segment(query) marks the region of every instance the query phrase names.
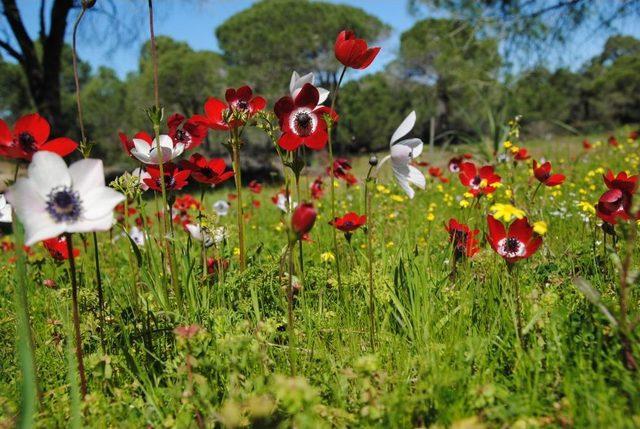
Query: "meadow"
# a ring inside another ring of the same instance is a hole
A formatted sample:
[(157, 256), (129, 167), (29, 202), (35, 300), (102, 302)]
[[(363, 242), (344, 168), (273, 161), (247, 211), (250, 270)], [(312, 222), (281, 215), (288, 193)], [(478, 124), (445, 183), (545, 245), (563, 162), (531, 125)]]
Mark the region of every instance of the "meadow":
[[(386, 151), (349, 160), (334, 152), (333, 137), (342, 120), (337, 99), (344, 74), (368, 68), (380, 51), (348, 30), (338, 33), (333, 51), (340, 77), (329, 90), (316, 86), (313, 74), (292, 73), (290, 88), (272, 105), (246, 85), (209, 96), (198, 113), (189, 117), (166, 111), (160, 104), (156, 50), (151, 12), (151, 57), (155, 65), (153, 104), (145, 110), (150, 124), (132, 137), (120, 133), (121, 149), (130, 159), (131, 170), (105, 182), (103, 161), (92, 157), (91, 131), (84, 128), (75, 49), (75, 30), (92, 2), (85, 2), (75, 24), (72, 50), (80, 141), (65, 137), (50, 138), (51, 123), (37, 112), (23, 115), (11, 125), (0, 119), (0, 155), (11, 167), (6, 192), (0, 197), (0, 220), (3, 224), (0, 290), (0, 428), (111, 427), (295, 427), (537, 428), (550, 427), (640, 427), (638, 246), (640, 139), (631, 125), (606, 134), (529, 140), (521, 132), (521, 116), (507, 121), (494, 138), (447, 146), (426, 145), (413, 131), (419, 111), (404, 111)], [(247, 144), (246, 129), (268, 136), (281, 169), (271, 184), (241, 176)], [(228, 158), (208, 158), (202, 144), (207, 139), (228, 149)]]
[[(36, 417), (38, 427), (63, 427), (75, 418), (85, 427), (293, 426), (298, 427), (633, 427), (638, 424), (639, 376), (624, 366), (615, 328), (573, 285), (573, 278), (584, 277), (601, 293), (604, 304), (615, 308), (620, 274), (610, 256), (624, 250), (623, 244), (607, 248), (592, 204), (605, 187), (601, 177), (605, 169), (638, 170), (638, 142), (628, 141), (614, 148), (602, 142), (586, 152), (578, 138), (527, 143), (535, 158), (546, 155), (568, 179), (561, 187), (544, 189), (530, 202), (535, 187), (528, 164), (500, 163), (497, 172), (511, 181), (474, 207), (463, 207), (465, 190), (454, 173), (443, 173), (449, 184), (430, 176), (426, 189), (410, 201), (384, 172), (372, 188), (373, 210), (372, 219), (375, 320), (375, 343), (370, 343), (366, 236), (357, 230), (349, 243), (340, 236), (342, 284), (339, 289), (333, 262), (329, 205), (326, 196), (317, 201), (318, 217), (309, 242), (304, 242), (304, 274), (298, 274), (294, 310), (296, 376), (292, 376), (287, 328), (286, 270), (281, 270), (284, 236), (283, 212), (271, 201), (279, 187), (263, 187), (259, 193), (245, 192), (248, 263), (244, 273), (238, 270), (233, 204), (227, 216), (217, 216), (214, 224), (227, 228), (226, 238), (207, 249), (207, 256), (229, 261), (213, 274), (203, 275), (199, 245), (177, 223), (174, 241), (183, 298), (179, 303), (154, 272), (160, 261), (156, 236), (134, 250), (119, 228), (98, 235), (106, 315), (101, 325), (94, 273), (94, 255), (89, 236), (77, 236), (80, 314), (88, 385), (88, 396), (80, 403), (72, 346), (69, 272), (65, 261), (56, 261), (39, 245), (28, 253), (28, 291), (41, 407)], [(485, 244), (486, 214), (494, 203), (516, 201), (533, 220), (544, 220), (549, 226), (538, 254), (519, 263), (510, 276), (504, 261)], [(5, 251), (3, 257), (0, 334), (3, 340), (1, 398), (3, 427), (11, 427), (18, 409), (20, 381), (15, 343), (14, 284), (16, 266), (8, 261), (13, 252)], [(481, 230), (480, 253), (458, 265), (455, 279), (451, 274), (452, 246), (443, 224), (453, 217)], [(350, 186), (340, 180), (336, 189), (339, 212), (363, 212), (363, 182)], [(521, 291), (524, 345), (516, 337), (515, 305), (509, 292), (516, 283)], [(229, 189), (205, 193), (204, 214), (214, 219), (213, 202), (228, 198)], [(451, 153), (436, 149), (427, 159), (444, 170)], [(472, 153), (475, 161), (484, 159), (475, 146), (454, 149)], [(152, 211), (152, 200), (141, 199), (137, 210)], [(353, 171), (362, 178), (366, 160), (360, 160)], [(197, 196), (186, 213), (197, 218)], [(8, 249), (11, 237), (4, 237), (2, 246)], [(637, 309), (637, 288), (631, 298)], [(303, 199), (312, 198), (306, 185)]]

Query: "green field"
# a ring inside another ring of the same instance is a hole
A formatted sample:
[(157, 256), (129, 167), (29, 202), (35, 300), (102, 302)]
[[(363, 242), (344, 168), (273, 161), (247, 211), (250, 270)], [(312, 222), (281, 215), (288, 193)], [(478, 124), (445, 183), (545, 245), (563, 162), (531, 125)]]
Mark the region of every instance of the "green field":
[[(80, 403), (71, 332), (71, 291), (67, 264), (54, 261), (39, 244), (28, 255), (28, 293), (40, 405), (36, 419), (37, 427), (246, 427), (517, 427), (559, 427), (628, 428), (640, 426), (640, 377), (623, 364), (618, 330), (572, 283), (581, 276), (602, 294), (602, 301), (618, 317), (619, 256), (624, 261), (627, 247), (633, 252), (632, 266), (638, 267), (638, 240), (627, 246), (622, 234), (614, 248), (610, 237), (605, 245), (599, 219), (588, 209), (606, 189), (601, 176), (607, 169), (637, 171), (640, 162), (638, 142), (622, 141), (617, 149), (602, 143), (586, 153), (577, 137), (518, 143), (527, 147), (536, 160), (543, 156), (568, 179), (561, 187), (535, 189), (529, 162), (497, 165), (504, 184), (491, 197), (461, 208), (465, 191), (457, 177), (446, 171), (449, 157), (469, 151), (477, 164), (493, 162), (479, 146), (428, 150), (419, 158), (443, 169), (450, 184), (427, 177), (427, 188), (410, 201), (394, 183), (387, 167), (373, 186), (373, 215), (368, 221), (372, 236), (375, 319), (374, 345), (370, 330), (366, 234), (358, 229), (349, 244), (339, 233), (341, 281), (339, 285), (333, 260), (327, 177), (324, 197), (315, 204), (320, 214), (308, 242), (303, 242), (304, 274), (300, 269), (296, 249), (295, 272), (300, 287), (295, 298), (293, 342), (287, 331), (287, 268), (282, 257), (287, 242), (280, 211), (270, 200), (280, 187), (264, 187), (259, 195), (243, 189), (247, 234), (248, 268), (240, 274), (236, 253), (235, 200), (227, 216), (215, 217), (210, 205), (234, 190), (230, 187), (206, 194), (204, 208), (210, 223), (227, 228), (227, 240), (206, 250), (208, 257), (223, 257), (230, 265), (214, 275), (203, 275), (201, 247), (176, 223), (173, 243), (179, 295), (162, 274), (156, 222), (150, 226), (148, 242), (136, 252), (118, 227), (98, 235), (105, 304), (105, 324), (101, 330), (91, 235), (75, 236), (80, 285), (80, 314), (89, 394)], [(519, 261), (509, 276), (505, 262), (485, 243), (486, 215), (495, 202), (509, 202), (526, 211), (529, 221), (544, 221), (549, 226), (541, 249), (529, 259)], [(20, 403), (20, 369), (16, 351), (16, 324), (14, 312), (15, 265), (8, 250), (1, 255), (0, 296), (0, 428), (13, 427)], [(480, 230), (480, 253), (457, 264), (457, 276), (451, 276), (452, 248), (443, 224), (453, 217)], [(366, 159), (356, 161), (354, 170), (361, 183), (348, 188), (342, 180), (336, 190), (339, 215), (351, 210), (362, 214)], [(629, 320), (635, 321), (631, 336), (638, 354), (638, 283), (630, 292)], [(521, 294), (523, 337), (517, 341), (515, 289)], [(153, 216), (153, 199), (131, 204)], [(302, 177), (302, 199), (309, 199), (308, 185), (315, 177)]]

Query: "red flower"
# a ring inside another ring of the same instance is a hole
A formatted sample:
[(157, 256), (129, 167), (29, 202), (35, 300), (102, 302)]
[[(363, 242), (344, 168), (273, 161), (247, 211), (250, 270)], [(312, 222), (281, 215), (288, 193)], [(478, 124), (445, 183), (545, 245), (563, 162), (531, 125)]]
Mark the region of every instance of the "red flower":
[(202, 208), (201, 202), (190, 194), (186, 194), (176, 199), (173, 205), (173, 208), (185, 214), (188, 210), (198, 210)]
[[(187, 185), (187, 180), (190, 174), (190, 170), (180, 170), (174, 163), (167, 163), (163, 165), (165, 185), (166, 190), (179, 190)], [(146, 171), (151, 176), (144, 179), (144, 183), (151, 189), (157, 191), (161, 191), (161, 181), (160, 170), (158, 166), (147, 165)]]
[(606, 174), (602, 176), (606, 185), (610, 189), (618, 189), (626, 193), (631, 194), (635, 193), (638, 185), (638, 180), (640, 176), (636, 175), (632, 176), (628, 176), (626, 172), (621, 172), (614, 176), (612, 171), (608, 170)]
[(237, 89), (229, 88), (225, 94), (226, 103), (218, 99), (211, 97), (206, 101), (204, 107), (205, 115), (196, 115), (192, 118), (195, 122), (217, 130), (227, 130), (230, 128), (236, 128), (244, 124), (244, 120), (229, 118), (230, 115), (246, 115), (249, 119), (259, 111), (264, 109), (266, 105), (266, 100), (262, 97), (253, 95), (252, 89), (248, 86), (244, 86)]
[(213, 185), (217, 185), (233, 177), (234, 173), (232, 170), (226, 170), (227, 166), (222, 158), (213, 158), (208, 160), (203, 156), (199, 154), (193, 154), (188, 161), (182, 161), (182, 167), (190, 171), (191, 176), (198, 182), (201, 183)]
[(425, 167), (429, 166), (429, 162), (425, 161), (413, 161), (413, 164), (420, 167)]
[(537, 164), (536, 160), (533, 160), (533, 170), (535, 178), (543, 184), (550, 187), (559, 185), (563, 183), (565, 179), (565, 176), (561, 174), (551, 174), (551, 166), (550, 162), (546, 162), (540, 165)]
[(631, 206), (631, 195), (618, 189), (610, 189), (601, 196), (596, 207), (596, 214), (604, 221), (610, 224), (615, 225), (617, 222), (616, 218), (620, 218), (626, 220), (630, 219), (629, 211)]
[(456, 257), (460, 257), (464, 256), (469, 258), (475, 255), (479, 251), (478, 242), (476, 238), (479, 232), (477, 229), (472, 231), (467, 225), (458, 222), (455, 218), (451, 218), (448, 224), (445, 224), (445, 228), (449, 235), (450, 242), (453, 243), (454, 250)]
[(620, 144), (619, 143), (614, 135), (609, 136), (609, 137), (607, 141), (610, 146), (616, 147)]
[(474, 156), (470, 153), (465, 153), (462, 155), (464, 158), (465, 159), (470, 159)]
[(250, 191), (256, 194), (257, 194), (261, 193), (262, 189), (262, 184), (260, 183), (256, 180), (253, 180), (249, 182), (248, 187)]
[(292, 228), (298, 239), (300, 239), (307, 234), (312, 228), (316, 220), (317, 214), (312, 204), (310, 203), (303, 202), (296, 207), (293, 213), (291, 220)]
[(529, 156), (528, 151), (526, 148), (520, 148), (516, 153), (514, 156), (514, 160), (518, 161), (522, 161), (527, 160), (530, 158), (530, 154)]
[(441, 169), (438, 167), (431, 167), (428, 169), (428, 173), (433, 177), (436, 178), (440, 177), (443, 173)]
[(185, 150), (192, 149), (200, 145), (206, 136), (208, 130), (206, 126), (196, 118), (187, 119), (181, 114), (176, 113), (168, 118), (167, 123), (169, 129), (168, 134), (173, 140), (174, 144), (183, 143)]
[[(352, 168), (349, 162), (346, 158), (338, 158), (334, 160), (333, 167), (333, 174), (336, 178), (341, 179), (346, 181), (348, 185), (353, 185), (357, 182), (357, 178), (349, 172)], [(331, 175), (331, 171), (330, 168), (327, 168), (327, 174)]]
[(640, 131), (634, 130), (629, 133), (628, 138), (635, 141), (636, 140), (637, 140), (640, 135)]
[(460, 166), (462, 162), (463, 162), (462, 157), (455, 157), (450, 160), (448, 164), (448, 168), (450, 172), (456, 174), (460, 172)]
[(533, 228), (529, 223), (527, 218), (518, 219), (511, 223), (507, 231), (503, 224), (490, 215), (487, 218), (489, 230), (488, 240), (493, 250), (502, 257), (509, 263), (513, 263), (521, 259), (527, 258), (533, 255), (538, 249), (542, 243), (542, 237), (534, 233)]
[(610, 169), (603, 177), (605, 184), (610, 189), (601, 196), (596, 207), (596, 214), (604, 221), (612, 225), (617, 223), (616, 218), (627, 220), (633, 217), (638, 217), (638, 215), (633, 216), (630, 212), (632, 204), (632, 198), (637, 189), (639, 176), (638, 175), (630, 176), (625, 172), (620, 172), (615, 177)]
[(131, 149), (135, 147), (133, 141), (133, 139), (140, 139), (145, 141), (151, 146), (153, 141), (153, 137), (146, 132), (140, 131), (134, 135), (132, 139), (129, 139), (126, 134), (120, 132), (118, 133), (122, 146), (124, 150), (128, 156), (132, 156)]
[(277, 143), (285, 150), (292, 151), (303, 145), (313, 150), (321, 150), (328, 141), (327, 125), (323, 115), (330, 115), (333, 121), (337, 121), (337, 115), (330, 108), (323, 106), (318, 106), (319, 92), (313, 85), (306, 83), (294, 99), (289, 96), (283, 97), (277, 101), (274, 107), (274, 112), (278, 118), (282, 134)]
[(78, 147), (77, 143), (68, 138), (64, 137), (48, 140), (50, 132), (50, 126), (46, 119), (36, 113), (21, 116), (15, 124), (12, 133), (9, 127), (4, 121), (0, 120), (0, 156), (17, 159), (31, 160), (35, 152), (40, 151), (47, 151), (55, 153), (63, 157), (74, 151)]
[(211, 257), (207, 259), (207, 271), (209, 275), (214, 275), (218, 274), (222, 270), (226, 270), (229, 266), (229, 260), (225, 259), (217, 258), (213, 258)]
[(338, 35), (334, 47), (335, 55), (336, 59), (346, 67), (350, 67), (356, 69), (365, 69), (371, 64), (380, 51), (380, 47), (375, 47), (369, 48), (366, 41), (362, 39), (356, 38), (353, 31), (343, 30)]
[(582, 141), (582, 147), (584, 150), (588, 150), (592, 148), (593, 146), (590, 142), (589, 144), (589, 140), (585, 139), (583, 140)]
[(133, 207), (128, 207), (127, 210), (126, 217), (125, 214), (125, 206), (122, 202), (115, 207), (115, 211), (117, 214), (117, 222), (122, 223), (126, 220), (124, 219), (131, 217), (137, 213), (137, 210)]
[(233, 193), (229, 193), (227, 196), (228, 201), (232, 201), (237, 199), (237, 194)]
[(323, 181), (321, 177), (317, 177), (311, 185), (310, 188), (312, 198), (317, 200), (318, 199), (322, 198), (324, 194), (323, 185)]
[(260, 201), (256, 200), (252, 200), (252, 204), (255, 208), (259, 208), (261, 204)]
[(339, 218), (337, 217), (332, 221), (328, 223), (333, 226), (337, 229), (341, 231), (346, 233), (350, 233), (354, 231), (362, 226), (366, 223), (366, 215), (359, 216), (354, 212), (347, 212), (344, 216)]
[[(43, 245), (55, 260), (60, 261), (67, 260), (69, 257), (69, 255), (66, 237), (62, 236), (49, 239), (43, 241)], [(73, 254), (74, 258), (79, 256), (80, 252), (79, 249), (73, 248)]]
[(461, 170), (459, 176), (461, 183), (465, 186), (469, 188), (469, 192), (475, 196), (492, 193), (496, 190), (492, 185), (501, 181), (501, 177), (494, 173), (494, 166), (483, 166), (478, 170), (475, 164), (468, 162), (464, 162), (459, 165)]

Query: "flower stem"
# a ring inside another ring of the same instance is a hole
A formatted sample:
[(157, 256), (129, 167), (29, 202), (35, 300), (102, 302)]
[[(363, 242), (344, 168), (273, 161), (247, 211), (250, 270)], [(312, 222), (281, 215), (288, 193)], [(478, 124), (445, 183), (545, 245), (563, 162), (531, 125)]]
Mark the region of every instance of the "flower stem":
[[(302, 240), (298, 240), (299, 248), (299, 255), (300, 277), (303, 285), (304, 283), (304, 268), (303, 247)], [(300, 174), (296, 172), (295, 176), (296, 188), (298, 204), (302, 203), (302, 197), (300, 189)]]
[(370, 167), (365, 182), (364, 196), (365, 202), (365, 213), (367, 221), (366, 235), (367, 239), (368, 268), (369, 276), (369, 307), (370, 329), (370, 344), (372, 351), (375, 351), (376, 326), (375, 325), (375, 301), (373, 275), (373, 250), (372, 246), (373, 222), (371, 210), (371, 194), (369, 190), (369, 186), (370, 178), (373, 167)]
[(237, 220), (239, 244), (239, 256), (240, 270), (243, 271), (246, 267), (244, 233), (242, 198), (241, 192), (242, 188), (241, 177), (241, 168), (239, 152), (239, 143), (236, 138), (231, 143), (232, 155), (232, 159), (237, 197)]
[(289, 244), (288, 249), (288, 259), (289, 265), (287, 298), (288, 300), (288, 323), (287, 323), (289, 338), (289, 351), (291, 375), (296, 376), (296, 341), (294, 329), (293, 300), (293, 272), (294, 268), (293, 255), (295, 242)]
[(99, 318), (100, 322), (99, 331), (100, 341), (103, 354), (106, 352), (105, 337), (104, 339), (105, 319), (104, 311), (105, 309), (103, 288), (101, 274), (99, 254), (98, 247), (98, 241), (96, 232), (94, 231), (92, 235), (94, 251), (95, 271), (96, 277), (97, 293), (99, 308)]
[(520, 292), (519, 283), (517, 277), (517, 270), (514, 263), (508, 263), (507, 264), (509, 276), (509, 279), (513, 289), (514, 297), (516, 308), (515, 310), (516, 314), (516, 333), (518, 341), (523, 349), (525, 348), (525, 345), (523, 337), (522, 318), (522, 309)]
[(78, 287), (77, 282), (75, 260), (73, 254), (73, 247), (72, 234), (68, 233), (65, 234), (67, 245), (69, 266), (72, 288), (72, 299), (73, 319), (75, 339), (75, 344), (76, 356), (80, 378), (82, 399), (84, 399), (87, 393), (87, 384), (84, 366), (83, 358), (82, 341), (80, 329), (80, 321), (78, 305)]
[[(205, 193), (206, 189), (205, 184), (201, 184), (201, 188), (200, 205), (198, 212), (198, 220), (201, 233), (204, 234), (202, 221), (202, 208), (204, 207), (205, 199)], [(201, 255), (202, 261), (203, 279), (206, 279), (207, 275), (207, 267), (206, 252), (204, 235), (203, 234), (203, 239), (201, 243)]]
[[(334, 163), (332, 137), (334, 124), (331, 122), (328, 131), (328, 145), (329, 159), (330, 189), (331, 211), (331, 220), (335, 219), (336, 215), (335, 206), (335, 186)], [(332, 228), (332, 236), (335, 259), (336, 270), (338, 282), (338, 288), (341, 294), (342, 292), (342, 283), (340, 269), (340, 260), (338, 250), (337, 232), (335, 228)], [(340, 77), (336, 86), (334, 96), (332, 97), (331, 110), (333, 111), (336, 104), (339, 92), (339, 88), (347, 70), (346, 65), (342, 71)]]

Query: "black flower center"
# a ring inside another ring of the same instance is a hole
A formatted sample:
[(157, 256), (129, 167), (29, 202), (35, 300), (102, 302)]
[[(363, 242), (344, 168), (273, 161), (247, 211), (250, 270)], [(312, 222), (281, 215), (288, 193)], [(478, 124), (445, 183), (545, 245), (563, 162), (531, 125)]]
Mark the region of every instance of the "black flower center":
[(46, 210), (57, 223), (62, 222), (75, 222), (79, 217), (82, 211), (82, 206), (79, 194), (70, 187), (64, 186), (60, 186), (53, 189), (49, 194), (47, 198)]
[(236, 107), (237, 109), (245, 111), (249, 109), (249, 104), (248, 102), (244, 100), (241, 100), (236, 103)]
[(313, 125), (313, 119), (309, 113), (305, 112), (299, 112), (295, 114), (294, 122), (296, 130), (299, 135), (306, 136), (310, 135), (312, 131)]
[(176, 130), (174, 137), (174, 141), (178, 143), (182, 143), (186, 145), (187, 144), (191, 142), (191, 134), (181, 129), (180, 130)]
[(482, 182), (482, 178), (478, 175), (477, 175), (472, 179), (471, 184), (474, 187), (478, 187), (480, 186)]
[(17, 140), (20, 146), (24, 151), (29, 153), (33, 153), (37, 151), (37, 143), (34, 137), (30, 133), (26, 132), (21, 132), (18, 136)]
[(513, 237), (508, 237), (505, 241), (503, 245), (503, 249), (505, 253), (512, 254), (516, 254), (520, 250), (520, 246), (521, 244), (519, 240)]

